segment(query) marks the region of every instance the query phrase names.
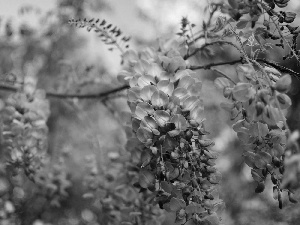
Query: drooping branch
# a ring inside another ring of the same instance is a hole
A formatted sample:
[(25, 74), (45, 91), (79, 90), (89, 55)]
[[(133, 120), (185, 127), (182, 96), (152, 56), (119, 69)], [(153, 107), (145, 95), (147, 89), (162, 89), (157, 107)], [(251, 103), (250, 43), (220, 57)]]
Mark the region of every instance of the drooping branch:
[(224, 41), (214, 41), (216, 42), (206, 43), (200, 47), (195, 49), (194, 51), (190, 53), (185, 55), (184, 58), (184, 59), (188, 59), (189, 57), (193, 56), (200, 51), (201, 51), (207, 47), (209, 46), (216, 45), (230, 45), (234, 47), (239, 51), (238, 47), (233, 43), (232, 42)]
[[(59, 93), (48, 92), (47, 91), (46, 96), (50, 98), (65, 99), (69, 98), (88, 99), (99, 99), (108, 97), (109, 95), (117, 93), (126, 89), (130, 86), (127, 85), (124, 85), (107, 91), (93, 94), (77, 94)], [(10, 85), (0, 84), (0, 91), (7, 91), (14, 92), (18, 91), (18, 87), (12, 86)]]
[[(278, 63), (266, 59), (258, 58), (256, 61), (272, 67), (280, 71), (281, 72), (289, 73), (291, 75), (295, 77), (300, 78), (300, 73), (297, 72), (291, 69), (278, 64)], [(202, 69), (206, 70), (210, 70), (213, 68), (211, 67), (226, 65), (232, 65), (240, 63), (244, 64), (247, 63), (243, 58), (239, 58), (241, 59), (230, 61), (220, 62), (216, 63), (212, 63), (205, 65), (190, 66), (189, 69), (194, 70), (198, 70)]]
[[(111, 95), (119, 92), (129, 88), (129, 85), (124, 85), (104, 92), (89, 94), (78, 94), (60, 93), (48, 92), (47, 91), (46, 96), (50, 98), (63, 99), (73, 98), (84, 99), (102, 99), (106, 98)], [(189, 69), (194, 70), (198, 70), (202, 69), (207, 70), (216, 70), (213, 67), (225, 65), (234, 65), (240, 63), (245, 64), (243, 63), (248, 63), (242, 58), (240, 58), (240, 59), (215, 63), (211, 63), (204, 65), (198, 65), (190, 66)], [(256, 61), (272, 67), (282, 72), (288, 73), (294, 76), (295, 77), (300, 78), (300, 74), (294, 71), (293, 70), (280, 65), (275, 62), (265, 59), (264, 59), (258, 58), (260, 59), (256, 59)], [(3, 84), (0, 84), (0, 91), (17, 92), (20, 88), (12, 85)]]
[(279, 63), (270, 60), (264, 59), (257, 59), (256, 61), (260, 62), (273, 67), (278, 70), (282, 72), (288, 73), (298, 78), (300, 78), (300, 74), (297, 72), (291, 69), (278, 64)]
[(189, 69), (194, 70), (204, 69), (205, 70), (210, 70), (212, 67), (224, 65), (233, 65), (239, 63), (244, 63), (244, 62), (243, 58), (239, 58), (241, 59), (230, 61), (228, 61), (216, 63), (212, 63), (204, 65), (192, 66), (189, 67)]

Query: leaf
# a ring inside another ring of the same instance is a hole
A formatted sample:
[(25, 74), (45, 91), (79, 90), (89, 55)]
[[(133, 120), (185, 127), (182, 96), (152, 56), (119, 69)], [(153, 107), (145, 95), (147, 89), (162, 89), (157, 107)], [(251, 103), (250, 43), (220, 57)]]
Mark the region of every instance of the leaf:
[(255, 122), (257, 123), (252, 123), (249, 129), (250, 134), (254, 137), (258, 137), (260, 141), (263, 137), (265, 137), (269, 132), (269, 130), (267, 125), (259, 122)]
[(149, 116), (145, 116), (143, 120), (141, 121), (141, 125), (142, 127), (146, 127), (152, 130), (153, 129), (157, 129), (158, 125), (155, 120), (151, 117)]
[(247, 101), (252, 97), (249, 95), (250, 93), (251, 84), (247, 83), (238, 83), (233, 89), (232, 93), (233, 93), (234, 98), (238, 101), (245, 102)]
[(209, 182), (212, 184), (219, 184), (221, 182), (222, 178), (222, 176), (220, 172), (216, 171), (215, 173), (210, 174), (209, 178)]
[(298, 200), (296, 199), (294, 194), (289, 191), (288, 193), (288, 197), (290, 202), (295, 204), (298, 203)]
[(239, 120), (235, 123), (232, 125), (233, 130), (237, 133), (240, 132), (249, 133), (249, 129), (247, 127), (246, 128), (244, 124), (246, 123), (244, 119), (240, 119), (242, 120)]
[(169, 131), (168, 134), (172, 137), (174, 137), (180, 134), (181, 131), (176, 129), (175, 130)]
[(181, 131), (185, 131), (187, 128), (188, 124), (184, 116), (182, 115), (179, 114), (175, 115), (171, 118), (170, 122), (175, 124), (176, 128)]
[(199, 105), (197, 106), (199, 107), (196, 107), (190, 111), (190, 118), (200, 124), (202, 121), (203, 123), (204, 117), (204, 108), (203, 104)]
[(196, 74), (195, 72), (189, 69), (186, 69), (182, 70), (178, 70), (176, 73), (174, 79), (175, 77), (175, 81), (176, 81), (186, 76), (188, 76)]
[(292, 80), (290, 75), (287, 74), (283, 76), (276, 82), (275, 87), (275, 89), (279, 92), (283, 93), (287, 92), (290, 88), (291, 86)]
[(187, 98), (189, 97), (188, 91), (187, 90), (183, 88), (177, 87), (173, 92), (172, 96), (176, 97), (181, 101), (182, 101)]
[(94, 193), (88, 192), (89, 193), (84, 193), (82, 197), (85, 199), (93, 199), (95, 197)]
[(167, 151), (171, 151), (175, 149), (176, 146), (177, 148), (178, 143), (174, 138), (170, 137), (171, 136), (167, 134), (165, 137), (165, 139), (163, 143), (163, 148)]
[(119, 72), (117, 76), (117, 78), (119, 82), (124, 84), (128, 84), (128, 79), (132, 77), (132, 74), (125, 70), (123, 70)]
[(155, 180), (155, 176), (149, 171), (145, 169), (141, 169), (139, 173), (139, 182), (140, 186), (144, 188), (148, 188), (148, 187), (152, 186)]
[(129, 102), (133, 102), (139, 99), (140, 99), (140, 89), (138, 88), (132, 88), (128, 90), (127, 94), (127, 98)]
[(170, 174), (169, 179), (172, 180), (178, 178), (180, 174), (180, 172), (178, 168), (174, 168), (173, 170), (170, 170)]
[(205, 208), (204, 209), (201, 205), (194, 202), (191, 202), (185, 209), (186, 213), (189, 214), (198, 213), (196, 214), (200, 213), (204, 213), (202, 212), (206, 211)]
[(211, 31), (212, 32), (218, 32), (222, 30), (225, 26), (226, 18), (222, 16), (220, 16), (216, 19), (215, 26)]
[(249, 142), (250, 137), (248, 133), (242, 132), (237, 132), (237, 135), (240, 141), (244, 142), (245, 144)]
[(181, 78), (179, 82), (178, 87), (181, 88), (188, 89), (189, 86), (195, 83), (195, 79), (190, 76), (186, 76), (182, 78)]
[(145, 86), (141, 89), (140, 93), (140, 97), (145, 101), (150, 101), (152, 96), (155, 91), (157, 91), (157, 88), (153, 85), (149, 85)]
[(151, 98), (152, 105), (153, 105), (157, 107), (166, 107), (168, 105), (169, 101), (169, 99), (167, 95), (162, 91), (158, 91), (154, 92)]
[(259, 122), (257, 123), (258, 127), (258, 130), (259, 134), (261, 137), (265, 137), (269, 132), (269, 130), (267, 124), (264, 124)]
[(273, 146), (272, 152), (271, 152), (273, 156), (280, 157), (282, 156), (285, 150), (279, 143), (275, 144)]
[(281, 109), (285, 109), (289, 108), (292, 104), (292, 102), (289, 96), (283, 93), (280, 93), (276, 95), (277, 98)]
[(272, 161), (272, 157), (269, 153), (261, 151), (256, 154), (257, 155), (262, 159), (262, 160), (266, 162), (266, 164), (270, 164)]
[(153, 114), (154, 112), (154, 110), (151, 105), (145, 102), (144, 102), (137, 104), (135, 111), (135, 114), (138, 119), (143, 120), (145, 116), (148, 116), (148, 114)]
[(169, 122), (170, 118), (169, 112), (168, 114), (166, 111), (162, 110), (157, 110), (156, 112), (155, 110), (154, 117), (156, 121), (160, 127), (164, 127), (166, 124), (167, 123)]
[(264, 178), (259, 175), (253, 168), (251, 171), (251, 174), (254, 180), (258, 182), (260, 182), (264, 181)]
[[(147, 71), (151, 68), (151, 64), (147, 61), (143, 59), (139, 59), (135, 65), (134, 64), (134, 69), (136, 73), (141, 74), (145, 74), (145, 71)], [(145, 75), (148, 76), (150, 75)], [(151, 77), (150, 79), (152, 79)]]
[(221, 104), (220, 102), (220, 107), (225, 110), (231, 112), (231, 111), (234, 107), (234, 103), (230, 103), (232, 102), (228, 103), (230, 102), (222, 102)]
[(137, 134), (137, 137), (142, 143), (146, 143), (148, 140), (153, 138), (153, 136), (152, 131), (148, 128), (144, 127), (140, 127), (137, 131), (136, 136)]
[(256, 193), (262, 193), (264, 191), (265, 187), (265, 186), (263, 182), (262, 182), (258, 183), (258, 184), (255, 190)]
[(246, 152), (244, 155), (244, 160), (247, 165), (251, 168), (255, 168), (255, 158), (254, 160), (255, 154), (252, 152)]
[(186, 225), (196, 225), (196, 224), (193, 219), (191, 219), (187, 221), (183, 224)]
[(218, 215), (216, 213), (212, 213), (212, 214), (206, 216), (204, 219), (205, 220), (209, 222), (209, 225), (219, 225), (220, 223), (220, 221)]
[(198, 81), (200, 82), (197, 82), (193, 84), (188, 87), (188, 93), (192, 96), (200, 96), (202, 87), (202, 82)]
[(173, 189), (173, 188), (172, 184), (166, 181), (162, 181), (160, 184), (162, 189), (166, 192), (170, 194), (171, 194), (171, 193)]
[(183, 101), (183, 105), (182, 103), (183, 109), (185, 111), (190, 111), (202, 104), (202, 101), (197, 97), (199, 96), (193, 96), (189, 97)]
[(137, 102), (133, 102), (127, 101), (129, 107), (132, 113), (134, 114), (135, 110), (136, 110)]
[(204, 139), (202, 140), (198, 140), (201, 147), (207, 147), (214, 144), (214, 141), (210, 139)]
[(274, 200), (278, 200), (278, 190), (276, 186), (273, 186), (273, 196)]
[(152, 84), (156, 84), (154, 77), (149, 75), (144, 75), (138, 78), (138, 84), (140, 87), (144, 87)]
[(136, 118), (132, 118), (132, 129), (136, 132), (140, 126), (141, 121)]
[(260, 169), (262, 169), (266, 168), (267, 164), (261, 157), (260, 155), (256, 154), (254, 158), (254, 162), (256, 167)]
[(125, 148), (128, 152), (132, 152), (136, 149), (142, 148), (143, 146), (143, 144), (136, 138), (130, 138), (129, 140), (128, 138), (127, 144), (126, 142)]
[(169, 96), (171, 96), (173, 92), (174, 88), (174, 84), (168, 80), (161, 80), (157, 85), (158, 90), (162, 91)]
[(150, 153), (148, 152), (150, 151), (143, 151), (141, 155), (141, 161), (142, 163), (141, 168), (145, 167), (146, 166), (150, 163), (152, 157)]
[(249, 81), (249, 80), (253, 79), (255, 72), (255, 71), (252, 65), (246, 64), (241, 64), (243, 65), (238, 65), (236, 69), (238, 76), (239, 80), (244, 83)]
[(244, 29), (247, 25), (249, 21), (250, 20), (240, 20), (236, 25), (237, 29)]
[(168, 71), (172, 73), (173, 73), (177, 70), (179, 69), (183, 69), (186, 68), (186, 64), (184, 60), (181, 56), (176, 56), (172, 58), (171, 57), (171, 61), (169, 66), (168, 67)]
[(281, 76), (281, 73), (276, 69), (272, 67), (265, 66), (264, 69), (266, 72), (276, 76), (279, 77)]
[(218, 88), (222, 90), (226, 87), (230, 87), (231, 85), (228, 79), (223, 77), (219, 77), (214, 80), (214, 85)]
[(176, 198), (172, 197), (170, 201), (170, 207), (171, 211), (177, 211), (183, 208), (185, 208), (186, 204), (183, 200)]
[(280, 110), (269, 105), (267, 105), (264, 110), (263, 114), (262, 115), (262, 120), (267, 124), (270, 126), (277, 125), (278, 123), (278, 122), (282, 121), (282, 119), (286, 120), (286, 118), (281, 116), (281, 114)]
[(234, 9), (237, 8), (238, 5), (236, 0), (228, 0), (229, 5)]

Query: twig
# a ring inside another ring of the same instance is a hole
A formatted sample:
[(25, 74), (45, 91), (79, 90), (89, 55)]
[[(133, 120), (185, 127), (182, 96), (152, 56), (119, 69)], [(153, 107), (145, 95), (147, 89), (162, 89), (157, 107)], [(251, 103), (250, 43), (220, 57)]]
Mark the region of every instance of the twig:
[(198, 48), (197, 48), (191, 53), (184, 56), (184, 58), (185, 60), (194, 55), (198, 52), (202, 50), (206, 47), (213, 45), (226, 45), (224, 44), (230, 45), (234, 47), (240, 52), (239, 48), (234, 44), (232, 42), (226, 41), (214, 41), (216, 42), (206, 43), (202, 46)]
[(267, 65), (269, 65), (280, 71), (288, 73), (298, 78), (300, 78), (300, 74), (297, 72), (291, 69), (278, 64), (279, 63), (270, 60), (264, 59), (256, 59), (256, 61), (261, 62)]
[[(212, 19), (212, 18), (214, 14), (218, 9), (218, 7), (216, 4), (215, 6), (210, 12), (210, 14), (207, 22), (205, 23), (206, 29), (210, 26)], [(206, 38), (208, 37), (207, 35), (207, 31), (204, 30), (204, 34), (200, 34), (197, 38), (196, 36), (193, 41), (187, 44), (190, 45), (194, 43), (198, 40), (202, 38)]]
[(211, 63), (206, 65), (192, 66), (189, 67), (190, 70), (197, 70), (199, 69), (210, 70), (211, 68), (212, 67), (224, 65), (233, 65), (239, 63), (244, 63), (244, 62), (243, 58), (239, 58), (241, 59), (231, 61), (215, 63)]
[[(124, 90), (130, 87), (128, 85), (124, 85), (110, 90), (105, 92), (98, 93), (92, 94), (74, 94), (60, 93), (46, 92), (46, 96), (50, 98), (54, 98), (63, 99), (70, 98), (87, 99), (104, 98), (110, 95)], [(18, 87), (6, 85), (4, 84), (0, 84), (0, 91), (4, 90), (5, 91), (16, 92), (20, 89)]]

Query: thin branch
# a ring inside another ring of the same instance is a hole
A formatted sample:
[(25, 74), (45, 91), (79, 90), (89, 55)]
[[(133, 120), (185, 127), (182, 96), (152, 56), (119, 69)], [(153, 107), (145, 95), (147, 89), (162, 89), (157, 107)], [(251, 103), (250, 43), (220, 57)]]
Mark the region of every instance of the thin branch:
[[(58, 93), (48, 92), (47, 91), (46, 96), (50, 98), (64, 99), (69, 98), (88, 99), (104, 98), (110, 96), (108, 95), (114, 94), (118, 92), (122, 91), (130, 87), (128, 85), (124, 85), (110, 90), (105, 92), (98, 93), (92, 94), (76, 94)], [(19, 90), (18, 87), (2, 84), (0, 84), (0, 91), (4, 90), (5, 91), (16, 92)]]
[(239, 58), (241, 59), (230, 61), (228, 61), (216, 63), (211, 63), (206, 65), (192, 66), (189, 67), (190, 70), (196, 70), (200, 69), (209, 70), (213, 67), (217, 66), (226, 65), (233, 65), (239, 63), (244, 63), (244, 62), (243, 58)]
[[(209, 27), (211, 24), (214, 13), (219, 9), (218, 5), (216, 4), (210, 12), (208, 20), (205, 24), (206, 28), (206, 29), (209, 28)], [(207, 32), (207, 30), (204, 30), (203, 29), (204, 34), (200, 34), (199, 36), (195, 37), (193, 41), (187, 44), (190, 45), (194, 43), (198, 40), (203, 38), (207, 38), (208, 37)]]
[[(109, 95), (114, 94), (129, 88), (128, 84), (122, 86), (118, 87), (105, 92), (98, 93), (92, 94), (78, 94), (58, 93), (48, 92), (47, 91), (46, 96), (50, 98), (63, 99), (71, 98), (86, 99), (96, 99), (107, 98)], [(194, 70), (198, 70), (202, 69), (207, 70), (217, 70), (211, 67), (213, 67), (225, 65), (232, 65), (240, 63), (242, 63), (243, 64), (247, 62), (242, 58), (239, 59), (231, 61), (220, 62), (216, 63), (212, 63), (204, 65), (191, 66), (187, 69)], [(285, 72), (290, 74), (296, 77), (300, 78), (300, 74), (296, 72), (291, 69), (287, 68), (269, 60), (263, 59), (257, 59), (256, 61), (269, 65), (282, 72)], [(19, 87), (5, 84), (0, 84), (0, 91), (17, 92), (19, 89)], [(208, 45), (209, 45), (214, 43), (208, 43)]]
[(191, 53), (184, 56), (184, 58), (185, 60), (194, 55), (198, 52), (209, 46), (214, 45), (226, 45), (224, 44), (230, 45), (234, 47), (240, 52), (240, 51), (236, 45), (231, 42), (227, 41), (214, 41), (216, 42), (206, 43), (202, 46), (198, 48), (197, 48)]
[(278, 70), (282, 72), (285, 72), (290, 74), (298, 78), (300, 78), (300, 73), (297, 72), (291, 69), (278, 64), (279, 63), (270, 60), (264, 59), (256, 59), (256, 61), (261, 62), (265, 64), (273, 67)]

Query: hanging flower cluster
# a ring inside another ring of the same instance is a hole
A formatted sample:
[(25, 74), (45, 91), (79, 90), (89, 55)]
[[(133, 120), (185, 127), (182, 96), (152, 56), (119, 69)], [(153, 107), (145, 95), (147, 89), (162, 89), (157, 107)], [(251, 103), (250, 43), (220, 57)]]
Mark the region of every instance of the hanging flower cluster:
[[(188, 224), (193, 224), (205, 221), (209, 224), (219, 224), (219, 218), (216, 213), (222, 203), (218, 198), (217, 185), (222, 177), (215, 167), (216, 154), (209, 150), (214, 141), (204, 138), (208, 133), (204, 128), (203, 103), (200, 98), (202, 83), (197, 78), (193, 71), (189, 70), (179, 51), (173, 50), (164, 50), (155, 54), (149, 50), (142, 53), (138, 56), (132, 52), (127, 53), (130, 68), (126, 71), (121, 72), (119, 77), (128, 81), (130, 88), (128, 92), (128, 101), (132, 114), (132, 128), (139, 142), (143, 143), (142, 148), (131, 148), (132, 153), (138, 159), (139, 175), (137, 185), (142, 191), (147, 189), (155, 194), (155, 201), (162, 208), (176, 215), (176, 222)], [(129, 139), (129, 143), (134, 141)]]
[[(283, 114), (282, 110), (287, 109), (291, 104), (291, 100), (286, 93), (289, 89), (291, 84), (291, 79), (289, 75), (282, 76), (278, 71), (272, 68), (265, 67), (263, 72), (255, 71), (252, 65), (240, 65), (237, 69), (239, 80), (237, 84), (230, 83), (229, 79), (223, 78), (217, 78), (215, 81), (216, 86), (224, 90), (224, 97), (233, 101), (229, 103), (222, 103), (222, 107), (230, 112), (232, 119), (236, 121), (233, 125), (233, 128), (244, 147), (244, 151), (245, 163), (252, 168), (251, 173), (253, 178), (257, 183), (257, 187), (255, 191), (259, 193), (264, 191), (266, 178), (270, 175), (273, 183), (274, 198), (279, 201), (279, 207), (282, 208), (282, 200), (281, 195), (283, 188), (281, 184), (285, 168), (284, 163), (286, 149), (289, 148), (287, 142), (287, 138), (289, 130), (286, 126), (286, 119)], [(296, 201), (292, 196), (292, 191), (287, 189), (290, 201), (295, 203)]]
[(11, 201), (9, 200), (5, 200), (1, 198), (0, 201), (0, 220), (1, 224), (17, 224), (15, 225), (21, 224), (21, 223), (20, 219), (16, 216), (15, 211), (15, 207)]
[[(84, 184), (88, 191), (83, 196), (84, 198), (92, 200), (93, 204), (99, 207), (100, 212), (103, 223), (108, 224), (146, 224), (161, 224), (164, 219), (162, 211), (158, 206), (151, 204), (145, 204), (151, 197), (145, 192), (141, 192), (133, 186), (134, 179), (137, 175), (134, 164), (132, 164), (129, 154), (127, 154), (117, 159), (110, 161), (110, 170), (102, 174), (98, 169), (97, 161), (94, 156), (87, 156), (87, 173), (85, 176)], [(127, 165), (127, 170), (124, 170), (124, 165)]]
[(49, 102), (46, 98), (45, 92), (41, 90), (32, 91), (34, 86), (29, 80), (25, 85), (24, 90), (10, 95), (5, 102), (5, 106), (1, 113), (3, 124), (2, 133), (5, 150), (6, 160), (14, 174), (16, 174), (23, 169), (28, 178), (34, 180), (34, 175), (40, 166), (41, 158), (45, 153), (47, 149), (47, 138), (48, 130), (46, 122), (50, 114)]

